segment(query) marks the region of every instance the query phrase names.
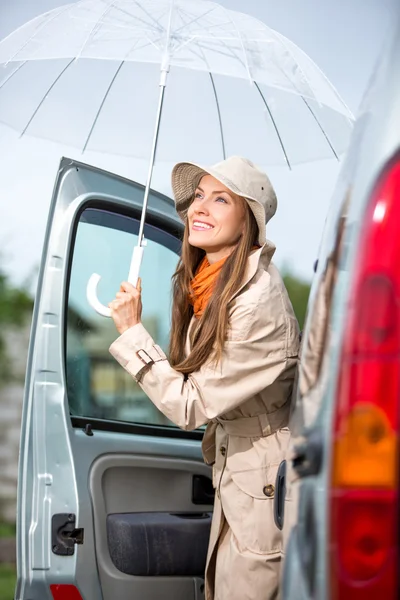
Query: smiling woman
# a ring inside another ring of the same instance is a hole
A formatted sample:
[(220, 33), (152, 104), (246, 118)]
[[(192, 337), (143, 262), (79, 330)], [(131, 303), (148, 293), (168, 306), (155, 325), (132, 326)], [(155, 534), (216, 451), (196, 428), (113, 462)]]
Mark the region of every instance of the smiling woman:
[(206, 175), (201, 178), (194, 195), (194, 199), (188, 211), (188, 220), (189, 234), (188, 241), (190, 245), (204, 250), (207, 254), (208, 262), (212, 264), (224, 258), (231, 253), (244, 232), (246, 204), (242, 198), (230, 190), (215, 178), (210, 175)]
[[(171, 363), (180, 371), (187, 374), (200, 368), (215, 349), (217, 358), (221, 356), (226, 337), (230, 299), (234, 296), (243, 279), (249, 254), (258, 248), (257, 238), (259, 233), (255, 216), (245, 200), (213, 176), (199, 172), (193, 182), (200, 179), (193, 194), (193, 200), (187, 212), (182, 253), (182, 261), (175, 275), (170, 352)], [(194, 318), (198, 320), (207, 312), (198, 332), (197, 342), (193, 347), (191, 352), (187, 353), (185, 337), (181, 335), (178, 324), (182, 322), (185, 333), (189, 330), (192, 317), (189, 305), (193, 306)]]
[(298, 326), (282, 280), (271, 260), (275, 247), (265, 237), (265, 226), (276, 210), (276, 196), (268, 177), (249, 161), (239, 157), (232, 157), (208, 169), (192, 163), (180, 163), (173, 169), (172, 182), (177, 211), (185, 224), (181, 258), (174, 276), (172, 322), (169, 359), (141, 324), (141, 289), (124, 282), (110, 306), (113, 319), (121, 336), (110, 346), (110, 351), (165, 416), (181, 428), (191, 430), (207, 424), (202, 446), (204, 461), (213, 467), (213, 482), (216, 493), (206, 572), (206, 600), (271, 600), (277, 597), (281, 551), (281, 533), (274, 521), (274, 488), (278, 466), (284, 457), (290, 435), (288, 427), (291, 393), (298, 352)]

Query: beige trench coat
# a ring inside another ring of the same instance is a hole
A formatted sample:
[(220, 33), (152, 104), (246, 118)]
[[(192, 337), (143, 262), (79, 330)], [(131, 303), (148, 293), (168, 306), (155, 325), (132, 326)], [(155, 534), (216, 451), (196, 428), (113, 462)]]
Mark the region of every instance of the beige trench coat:
[(268, 242), (249, 257), (243, 285), (231, 302), (230, 327), (223, 358), (218, 366), (207, 364), (186, 378), (171, 367), (165, 355), (141, 324), (136, 325), (119, 337), (110, 348), (110, 352), (137, 381), (159, 410), (180, 427), (189, 431), (208, 423), (203, 440), (204, 461), (213, 466), (213, 482), (216, 493), (206, 571), (206, 600), (269, 600), (278, 597), (282, 537), (274, 522), (273, 509), (274, 487), (278, 466), (285, 457), (290, 435), (288, 427), (291, 394), (298, 353), (299, 330), (285, 287), (275, 266), (270, 261), (276, 247)]

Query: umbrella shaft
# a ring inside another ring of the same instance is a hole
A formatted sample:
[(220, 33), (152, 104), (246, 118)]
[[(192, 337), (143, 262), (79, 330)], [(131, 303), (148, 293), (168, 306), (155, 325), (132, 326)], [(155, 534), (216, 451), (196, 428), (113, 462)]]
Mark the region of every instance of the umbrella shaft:
[(158, 137), (160, 126), (166, 81), (167, 72), (163, 72), (164, 77), (161, 78), (160, 85), (160, 91), (154, 135), (151, 153), (149, 170), (145, 190), (139, 231), (138, 242), (138, 246), (142, 245), (145, 221), (148, 201), (155, 159)]

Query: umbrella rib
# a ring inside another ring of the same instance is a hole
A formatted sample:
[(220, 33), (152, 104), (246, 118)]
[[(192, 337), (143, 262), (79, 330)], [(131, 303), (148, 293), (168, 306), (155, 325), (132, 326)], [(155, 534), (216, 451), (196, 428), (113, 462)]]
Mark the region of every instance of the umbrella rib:
[(340, 160), (328, 136), (314, 112), (304, 96), (298, 89), (291, 81), (290, 79), (279, 65), (279, 69), (285, 78), (293, 85), (299, 96), (300, 96), (315, 120), (325, 138), (335, 157), (338, 161)]
[[(198, 47), (202, 50), (203, 47), (216, 53), (221, 55), (231, 57), (229, 58), (234, 58), (249, 72), (247, 63), (242, 60), (231, 47), (229, 47), (224, 39), (219, 37), (215, 38), (213, 35), (209, 37), (205, 37), (201, 38), (199, 37)], [(222, 42), (228, 52), (228, 53), (223, 52), (220, 50), (215, 50), (217, 49), (205, 45), (203, 41), (211, 40), (212, 39)], [(231, 23), (235, 27), (231, 19)], [(238, 38), (231, 38), (236, 40)], [(243, 48), (243, 43), (242, 46)]]
[[(207, 16), (207, 15), (215, 10), (215, 6), (213, 8), (191, 20), (180, 27), (174, 31), (174, 35), (177, 35), (181, 30), (190, 25)], [(176, 9), (179, 14), (181, 14), (179, 9), (178, 8)]]
[(210, 77), (215, 97), (216, 104), (217, 108), (219, 124), (220, 128), (221, 141), (222, 145), (223, 157), (224, 161), (226, 158), (226, 154), (224, 137), (223, 130), (222, 121), (219, 103), (217, 93), (213, 76), (211, 72), (209, 72)]
[(301, 97), (312, 115), (320, 129), (325, 138), (335, 157), (339, 162), (339, 157), (336, 152), (327, 134), (321, 124), (319, 120), (307, 101), (304, 97), (305, 96), (301, 96)]
[(250, 72), (250, 68), (248, 63), (246, 51), (244, 45), (242, 36), (235, 22), (231, 16), (230, 15), (230, 11), (224, 7), (223, 8), (224, 12), (226, 13), (236, 32), (239, 37), (240, 44), (241, 44), (245, 62), (246, 68), (249, 78), (250, 81), (253, 81), (253, 79)]
[(82, 150), (82, 155), (86, 149), (91, 137), (102, 109), (104, 105), (113, 84), (121, 69), (125, 62), (124, 59), (120, 64), (111, 81), (107, 89), (100, 105), (93, 122), (86, 140), (84, 146)]
[(28, 62), (29, 61), (25, 60), (18, 65), (18, 67), (14, 69), (14, 71), (7, 76), (4, 81), (2, 81), (0, 85), (0, 89), (3, 88), (6, 83)]
[[(217, 109), (219, 123), (221, 139), (222, 146), (223, 158), (224, 160), (226, 157), (226, 153), (224, 137), (223, 130), (221, 113), (215, 84), (213, 76), (210, 69), (209, 74), (211, 81), (215, 98)], [(203, 59), (209, 69), (208, 62), (203, 49), (199, 46)], [(199, 56), (192, 47), (190, 50), (195, 55)], [(183, 22), (183, 19), (178, 8), (178, 12), (180, 15)]]
[(115, 1), (116, 0), (111, 0), (107, 5), (105, 9), (101, 15), (97, 20), (86, 38), (75, 58), (78, 59), (80, 58), (85, 48), (91, 39), (92, 37), (99, 28), (99, 22), (101, 26), (102, 20), (111, 9)]
[[(22, 47), (17, 50), (11, 58), (9, 58), (5, 64), (7, 65), (9, 62), (14, 61), (15, 57), (30, 43), (40, 31), (52, 21), (72, 7), (69, 3), (68, 5), (64, 7), (57, 11), (56, 8), (56, 14), (52, 15), (52, 17), (45, 20), (39, 25), (37, 29), (26, 41), (22, 46)], [(50, 15), (53, 11), (50, 11), (46, 14)], [(81, 4), (83, 0), (82, 0), (76, 4)], [(1, 42), (4, 42), (6, 38)], [(20, 28), (21, 30), (23, 26)]]
[[(154, 27), (148, 22), (141, 18), (137, 15), (133, 15), (128, 11), (122, 9), (122, 8), (115, 5), (115, 0), (112, 0), (111, 4), (107, 8), (95, 24), (89, 36), (90, 37), (101, 19), (106, 15), (108, 11), (112, 9), (136, 20), (139, 21), (149, 27), (151, 32), (154, 32)], [(133, 31), (135, 32), (137, 28), (133, 27), (129, 27), (125, 22), (121, 21), (118, 23), (114, 23), (116, 22), (109, 23), (109, 27), (117, 29), (118, 28), (128, 31)], [(147, 38), (152, 45), (159, 49), (149, 38)], [(157, 28), (159, 32), (162, 32), (162, 27), (158, 26)], [(87, 39), (83, 47), (87, 44)], [(103, 27), (105, 26), (105, 23), (102, 23)], [(114, 29), (110, 29), (111, 33)]]
[(29, 127), (36, 115), (42, 105), (46, 99), (48, 95), (54, 87), (64, 73), (68, 68), (74, 61), (74, 57), (63, 69), (61, 72), (53, 82), (44, 95), (42, 99), (39, 103), (29, 120), (27, 124), (20, 135), (21, 138), (25, 133)]
[[(146, 34), (146, 36), (148, 43), (143, 46), (139, 47), (139, 51), (140, 50), (148, 46), (149, 44), (156, 48), (156, 50), (160, 51), (160, 49), (157, 45), (158, 41), (162, 40), (162, 35), (165, 31), (165, 29), (151, 14), (147, 13), (142, 6), (140, 6), (138, 2), (134, 3), (140, 8), (141, 8), (145, 15), (150, 16), (157, 26), (158, 31), (161, 35), (156, 39), (156, 42), (152, 41)], [(151, 27), (151, 24), (146, 22), (138, 17), (135, 18), (139, 18), (138, 19)], [(116, 7), (119, 12), (123, 10), (117, 7)], [(133, 17), (129, 12), (124, 13)]]
[[(183, 13), (180, 8), (176, 7), (176, 11), (179, 16), (184, 24), (173, 32), (175, 36), (183, 29), (188, 26), (196, 22), (200, 19), (206, 17), (210, 13), (212, 13), (215, 9), (215, 7), (203, 14), (195, 18), (187, 12)], [(217, 39), (222, 41), (224, 43), (223, 39), (219, 37), (215, 38), (216, 37), (212, 35), (208, 36), (203, 36), (198, 33), (189, 38), (174, 50), (174, 54), (182, 49), (181, 48), (190, 43), (195, 39), (206, 40), (208, 39), (213, 40)], [(188, 15), (191, 21), (185, 23), (182, 14)], [(222, 25), (219, 23), (217, 24), (209, 25), (208, 30), (212, 27), (219, 27)], [(228, 21), (222, 24), (227, 24), (230, 22)], [(236, 40), (238, 38), (231, 38)], [(230, 37), (226, 39), (231, 39)]]
[[(152, 27), (152, 25), (147, 21), (137, 15), (133, 15), (128, 11), (118, 6), (114, 6), (114, 10), (118, 12), (131, 18), (141, 22), (150, 27)], [(122, 23), (125, 29), (133, 29), (129, 26), (125, 27), (126, 23), (126, 22), (122, 21)], [(162, 30), (161, 26), (160, 26), (156, 28), (160, 31), (162, 31)], [(114, 22), (113, 25), (115, 26)], [(153, 28), (154, 30), (154, 25)]]
[(277, 126), (271, 111), (265, 98), (260, 88), (257, 83), (257, 82), (254, 81), (254, 85), (255, 85), (261, 97), (268, 112), (272, 122), (280, 144), (285, 157), (286, 162), (290, 170), (291, 170), (291, 165), (286, 152), (284, 145)]
[[(273, 31), (274, 35), (279, 39), (290, 55), (295, 64), (297, 65), (301, 72), (311, 93), (314, 98), (316, 98), (316, 96), (307, 76), (304, 70), (297, 59), (294, 56), (292, 51), (286, 42), (286, 38), (278, 32), (277, 31)], [(297, 90), (296, 86), (295, 87)]]
[(142, 4), (139, 4), (139, 2), (135, 1), (135, 5), (148, 17), (150, 17), (150, 18), (156, 26), (157, 27), (158, 27), (161, 32), (164, 32), (165, 31), (165, 27), (162, 26), (159, 21), (154, 17), (149, 12), (145, 10)]
[[(278, 35), (287, 50), (290, 54), (292, 58), (296, 63), (299, 67), (307, 83), (309, 88), (313, 94), (315, 100), (317, 99), (312, 87), (303, 68), (301, 66), (298, 60), (296, 60), (292, 52), (287, 43), (287, 40), (290, 44), (291, 42), (281, 34), (275, 31), (275, 34)], [(346, 109), (352, 117), (352, 114), (350, 110), (344, 102), (336, 89), (327, 78), (324, 72), (313, 62), (311, 58), (304, 53), (301, 48), (298, 48), (301, 54), (303, 54), (313, 63), (315, 67), (321, 74), (339, 101)]]
[[(204, 47), (218, 54), (234, 58), (246, 69), (249, 77), (252, 82), (252, 79), (247, 61), (247, 57), (244, 49), (244, 45), (240, 34), (235, 23), (233, 21), (228, 14), (230, 21), (239, 37), (244, 54), (245, 62), (243, 62), (239, 56), (226, 44), (225, 40), (219, 37), (215, 38), (215, 36), (204, 37), (198, 36), (199, 41), (198, 46), (201, 49), (200, 41), (205, 40), (216, 40), (222, 42), (222, 43), (228, 51), (230, 53), (225, 53), (220, 50), (213, 48), (208, 47), (203, 44)], [(228, 13), (228, 11), (222, 7), (225, 13)], [(229, 39), (233, 39), (237, 40), (239, 38), (235, 37), (236, 38), (226, 38)]]
[[(227, 56), (227, 57), (236, 59), (244, 68), (247, 68), (245, 64), (239, 56), (227, 45), (225, 41), (218, 38), (213, 38), (218, 40), (219, 42), (220, 40), (227, 50), (227, 52), (223, 52), (222, 50), (218, 50), (210, 46), (205, 45), (204, 43), (200, 43), (201, 39), (197, 38), (198, 42), (197, 47), (202, 50), (204, 48), (216, 54), (223, 56)], [(185, 45), (183, 44), (177, 48), (180, 50)], [(193, 52), (193, 48), (189, 48), (190, 51)], [(194, 38), (187, 41), (193, 41)], [(187, 42), (184, 43), (187, 44)]]
[[(114, 4), (113, 8), (116, 13), (120, 13), (130, 18), (140, 22), (150, 27), (153, 32), (155, 28), (147, 21), (137, 15), (133, 15), (133, 14)], [(108, 23), (111, 27), (124, 29), (130, 31), (135, 31), (138, 26), (131, 26), (127, 25), (127, 20), (118, 20), (114, 15), (112, 23)], [(159, 26), (158, 29), (160, 31), (163, 29)], [(73, 18), (77, 19), (80, 17), (76, 16)], [(80, 2), (76, 3), (79, 4)]]

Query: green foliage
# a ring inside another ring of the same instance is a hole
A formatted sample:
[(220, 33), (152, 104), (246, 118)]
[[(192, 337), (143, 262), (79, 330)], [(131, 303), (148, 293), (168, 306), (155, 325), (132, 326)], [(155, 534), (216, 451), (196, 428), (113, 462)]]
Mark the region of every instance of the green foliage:
[(13, 327), (19, 328), (24, 325), (28, 316), (32, 313), (33, 300), (25, 289), (19, 289), (13, 286), (4, 272), (0, 271), (0, 385), (8, 381), (12, 380), (13, 376), (12, 366), (9, 359), (6, 346), (5, 331)]
[(0, 325), (7, 324), (16, 326), (20, 326), (25, 322), (26, 314), (32, 310), (33, 303), (32, 299), (24, 289), (17, 289), (10, 284), (6, 275), (0, 271)]
[[(14, 564), (0, 563), (0, 600), (13, 600), (16, 580), (16, 570)], [(0, 538), (15, 538), (16, 532), (15, 524), (12, 524), (0, 522)]]
[(304, 281), (289, 273), (284, 273), (283, 279), (293, 306), (294, 311), (299, 322), (300, 330), (304, 329), (303, 328), (306, 314), (308, 299), (310, 291), (310, 283)]
[(0, 522), (0, 538), (8, 538), (15, 537), (16, 533), (16, 528), (15, 524)]
[(16, 581), (16, 571), (13, 565), (4, 564), (0, 564), (0, 600), (13, 600), (14, 596), (15, 587)]

